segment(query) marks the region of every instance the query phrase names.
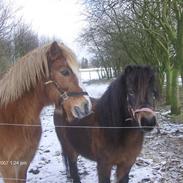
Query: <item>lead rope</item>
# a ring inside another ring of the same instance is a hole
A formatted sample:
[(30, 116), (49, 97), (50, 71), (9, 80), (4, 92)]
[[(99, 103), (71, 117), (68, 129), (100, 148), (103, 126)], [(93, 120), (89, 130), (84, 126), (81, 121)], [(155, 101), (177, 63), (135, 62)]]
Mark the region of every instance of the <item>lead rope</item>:
[[(140, 127), (142, 127), (140, 121), (140, 117), (139, 119), (138, 116), (136, 120), (136, 115), (138, 112), (149, 112), (153, 114), (155, 117), (156, 115), (156, 113), (152, 110), (148, 108), (144, 108), (138, 109), (134, 111), (132, 107), (128, 107), (128, 111), (129, 111), (132, 117), (133, 118), (128, 118), (124, 120), (127, 121), (137, 120), (137, 122), (138, 122)], [(161, 133), (159, 123), (158, 125), (157, 121), (155, 126), (157, 130), (157, 134), (160, 134)]]

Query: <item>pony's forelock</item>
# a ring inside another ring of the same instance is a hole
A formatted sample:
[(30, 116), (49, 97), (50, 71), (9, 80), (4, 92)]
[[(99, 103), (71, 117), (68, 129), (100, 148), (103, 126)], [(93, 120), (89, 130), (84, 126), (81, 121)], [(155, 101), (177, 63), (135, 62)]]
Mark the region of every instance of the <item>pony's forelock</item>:
[(77, 61), (77, 58), (73, 51), (64, 44), (62, 43), (58, 45), (60, 46), (60, 47), (64, 56), (66, 59), (69, 66), (77, 77), (79, 79), (80, 79), (79, 72), (79, 65)]

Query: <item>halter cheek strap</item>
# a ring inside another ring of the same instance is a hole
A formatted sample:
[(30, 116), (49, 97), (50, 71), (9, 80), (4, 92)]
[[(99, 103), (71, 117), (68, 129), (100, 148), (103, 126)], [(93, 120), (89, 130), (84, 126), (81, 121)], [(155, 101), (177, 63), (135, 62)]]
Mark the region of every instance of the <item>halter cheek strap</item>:
[(80, 96), (87, 95), (89, 94), (86, 92), (68, 92), (64, 90), (66, 89), (64, 89), (60, 86), (59, 85), (56, 81), (50, 80), (44, 83), (46, 85), (50, 84), (54, 84), (57, 89), (60, 93), (61, 104), (65, 103), (63, 102), (65, 101), (70, 97), (76, 97)]

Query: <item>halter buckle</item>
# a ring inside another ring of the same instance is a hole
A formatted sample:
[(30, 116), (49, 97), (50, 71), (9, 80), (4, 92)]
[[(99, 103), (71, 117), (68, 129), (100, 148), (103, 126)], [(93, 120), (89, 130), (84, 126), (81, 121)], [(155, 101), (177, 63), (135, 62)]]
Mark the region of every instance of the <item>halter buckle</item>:
[(68, 92), (63, 92), (60, 96), (64, 101), (68, 99), (69, 97), (67, 93)]
[(46, 82), (45, 81), (44, 85), (48, 85), (49, 84), (54, 83), (54, 81), (50, 80)]

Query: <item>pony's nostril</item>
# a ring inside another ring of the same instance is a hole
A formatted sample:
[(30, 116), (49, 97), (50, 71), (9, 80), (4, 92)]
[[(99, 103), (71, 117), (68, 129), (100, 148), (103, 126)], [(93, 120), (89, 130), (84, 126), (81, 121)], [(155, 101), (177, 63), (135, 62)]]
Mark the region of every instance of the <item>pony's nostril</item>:
[(74, 106), (74, 111), (77, 117), (80, 118), (81, 118), (82, 114), (82, 113), (81, 109), (77, 106)]
[(89, 112), (89, 103), (87, 101), (84, 105), (84, 110), (85, 114), (88, 114)]
[(85, 102), (80, 105), (82, 106), (74, 106), (73, 109), (73, 113), (75, 117), (80, 119), (88, 115), (90, 111), (90, 106), (88, 101)]

